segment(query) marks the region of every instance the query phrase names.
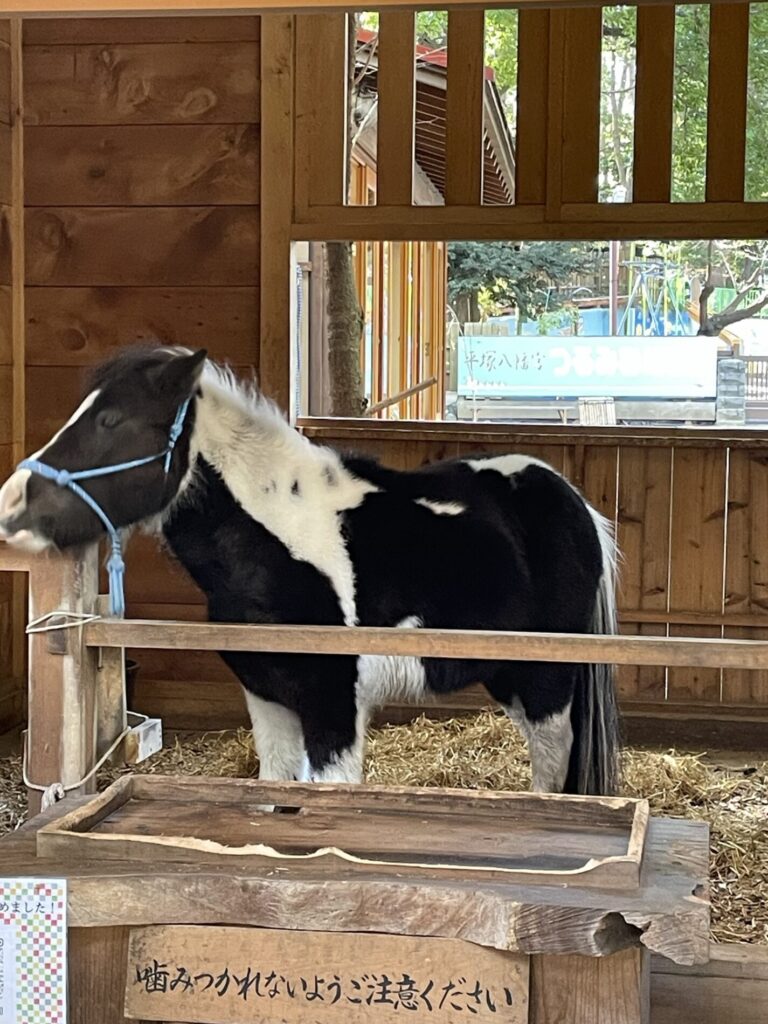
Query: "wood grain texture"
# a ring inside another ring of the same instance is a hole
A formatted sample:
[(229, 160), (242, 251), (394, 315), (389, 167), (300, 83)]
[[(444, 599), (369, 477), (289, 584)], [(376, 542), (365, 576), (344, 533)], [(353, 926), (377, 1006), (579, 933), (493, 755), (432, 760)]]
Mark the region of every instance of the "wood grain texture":
[[(768, 500), (768, 459), (762, 450), (731, 452), (729, 462), (726, 578), (725, 583), (725, 621), (744, 615), (754, 615), (765, 624), (763, 628), (726, 627), (725, 635), (729, 637), (764, 639), (768, 637), (768, 580), (766, 576), (768, 553), (765, 549), (765, 534), (761, 513)], [(727, 703), (767, 705), (768, 701), (768, 673), (727, 670), (723, 674), (722, 699)]]
[(10, 125), (12, 118), (11, 79), (11, 52), (9, 43), (0, 42), (0, 124)]
[[(322, 978), (319, 1000), (292, 999), (280, 981), (267, 987), (273, 998), (269, 1009), (286, 1024), (351, 1024), (401, 1010), (419, 1015), (419, 1009), (438, 1024), (457, 1024), (467, 1001), (476, 1024), (494, 1024), (503, 1005), (505, 1024), (528, 1024), (529, 958), (473, 946), (459, 940), (406, 938), (399, 936), (283, 931), (238, 928), (163, 926), (131, 930), (128, 960), (129, 977), (140, 975), (145, 966), (160, 962), (185, 966), (193, 978), (202, 971), (218, 977), (238, 963), (259, 964), (269, 961), (277, 975), (302, 992), (298, 979)], [(245, 999), (235, 986), (205, 989), (202, 984), (185, 994), (179, 985), (160, 995), (146, 991), (144, 986), (129, 982), (126, 988), (126, 1008), (129, 1018), (172, 1017), (199, 1022), (224, 1021), (228, 1024), (253, 1024), (255, 996)], [(356, 991), (365, 993), (371, 978), (402, 978), (402, 964), (407, 964), (416, 995), (403, 1003), (394, 988), (392, 995), (384, 993), (385, 1006), (366, 1008), (366, 996), (354, 996)], [(444, 985), (469, 972), (480, 998), (441, 998)], [(437, 998), (419, 999), (430, 979)], [(326, 990), (326, 979), (334, 979), (328, 995), (322, 995)], [(331, 998), (338, 992), (338, 1003)]]
[(24, 25), (24, 42), (26, 46), (41, 45), (47, 46), (81, 44), (92, 45), (138, 43), (156, 44), (163, 43), (203, 43), (241, 41), (258, 41), (260, 37), (260, 21), (258, 17), (246, 16), (218, 17), (214, 16), (192, 17), (154, 17), (144, 18), (137, 17), (37, 19), (27, 20)]
[(26, 47), (24, 57), (25, 95), (24, 123), (35, 125), (74, 125), (219, 123), (224, 124), (257, 123), (259, 115), (259, 45), (253, 41), (220, 43), (93, 46)]
[(9, 125), (0, 123), (0, 205), (10, 205), (12, 193), (11, 175), (12, 155), (12, 130)]
[(670, 202), (671, 189), (672, 132), (675, 34), (675, 8), (671, 4), (649, 7), (639, 7), (637, 13), (637, 57), (632, 198), (634, 202)]
[[(244, 204), (259, 205), (259, 133), (256, 125), (123, 125), (110, 127), (28, 127), (25, 132), (26, 172), (26, 206), (233, 205)], [(2, 162), (0, 158), (0, 196), (2, 185)], [(56, 175), (49, 173), (55, 165)]]
[(378, 95), (377, 122), (378, 134), (377, 149), (377, 201), (383, 204), (412, 205), (413, 199), (415, 100), (415, 16), (413, 12), (385, 12), (380, 15), (378, 46), (377, 87)]
[(26, 285), (120, 286), (248, 286), (258, 279), (260, 223), (258, 210), (248, 207), (164, 207), (144, 209), (67, 207), (32, 210), (26, 218)]
[(682, 967), (657, 958), (652, 960), (651, 997), (654, 1024), (717, 1024), (728, 1019), (738, 1020), (742, 1024), (764, 1024), (768, 1002), (768, 953), (765, 948), (743, 944), (712, 945), (710, 962), (696, 967)]
[(732, 3), (724, 5), (713, 4), (710, 9), (709, 65), (707, 123), (706, 200), (712, 202), (732, 201), (737, 202), (744, 200), (744, 179), (745, 173), (750, 4), (746, 3)]
[[(55, 654), (48, 647), (49, 635), (37, 632), (29, 638), (29, 700), (27, 750), (29, 780), (39, 788), (59, 782), (66, 786), (78, 783), (93, 765), (96, 741), (95, 724), (96, 707), (95, 692), (96, 655), (71, 640), (64, 632), (58, 639), (62, 646)], [(97, 552), (91, 549), (80, 561), (64, 556), (41, 557), (31, 564), (29, 578), (29, 620), (55, 611), (92, 614), (97, 594)], [(27, 797), (33, 814), (40, 808), (40, 789), (29, 789)], [(95, 790), (95, 778), (91, 779), (73, 793), (89, 793)]]
[(0, 285), (0, 365), (7, 366), (11, 365), (13, 349), (12, 340), (12, 309), (11, 290), (8, 285)]
[[(606, 635), (425, 629), (415, 630), (372, 627), (337, 627), (199, 623), (115, 620), (98, 621), (84, 628), (88, 646), (117, 646), (181, 650), (262, 651), (274, 653), (397, 655), (419, 657), (470, 658), (493, 660), (555, 661), (559, 662), (691, 666), (695, 680), (705, 680), (709, 668), (719, 677), (721, 667), (761, 669), (768, 667), (768, 642), (759, 641), (686, 638), (676, 636), (660, 638)], [(679, 633), (685, 627), (673, 627)], [(712, 702), (719, 699), (719, 689)]]
[(10, 285), (12, 278), (12, 255), (11, 232), (11, 210), (9, 206), (0, 204), (0, 285)]
[[(165, 344), (207, 348), (212, 357), (246, 368), (258, 369), (259, 287), (223, 287), (217, 288), (176, 287), (172, 288), (29, 288), (26, 297), (26, 357), (29, 366), (92, 366), (129, 344), (159, 341)], [(2, 359), (3, 294), (0, 288), (0, 363)]]
[[(294, 25), (298, 26), (298, 19), (280, 15), (264, 19), (262, 26), (264, 51), (262, 71), (262, 110), (263, 138), (269, 142), (262, 146), (260, 291), (261, 297), (260, 341), (260, 380), (263, 390), (290, 416), (295, 393), (292, 384), (292, 354), (288, 339), (294, 337), (294, 283), (290, 229), (294, 214), (294, 160), (299, 158), (294, 148), (294, 132), (299, 133), (298, 80), (294, 108)], [(329, 20), (320, 20), (321, 37), (315, 43), (320, 47), (327, 45), (333, 47), (326, 55), (331, 62), (338, 43), (339, 20), (345, 24), (345, 15), (335, 15)], [(329, 163), (323, 165), (325, 173), (342, 176), (338, 182), (334, 177), (327, 180), (328, 187), (342, 186), (343, 164), (340, 171), (334, 145), (324, 141)], [(329, 77), (332, 86), (334, 81), (332, 73)]]
[(446, 93), (446, 174), (445, 198), (446, 205), (480, 205), (482, 201), (483, 175), (485, 31), (485, 15), (483, 10), (470, 11), (451, 11), (448, 18), (448, 67)]
[[(295, 18), (296, 54), (323, 53), (323, 59), (297, 62), (295, 68), (295, 147), (296, 205), (301, 208), (317, 205), (341, 206), (346, 199), (347, 76), (347, 14), (336, 13), (300, 14)], [(272, 72), (273, 116), (280, 117), (287, 107), (289, 98), (284, 84), (274, 77), (278, 67)], [(264, 49), (265, 56), (269, 52), (265, 36)], [(268, 88), (265, 69), (263, 88)], [(278, 139), (273, 137), (273, 146), (278, 147)]]
[[(532, 954), (581, 954), (601, 957), (637, 944), (641, 933), (643, 944), (679, 963), (701, 963), (708, 957), (709, 906), (706, 897), (708, 830), (705, 824), (691, 821), (651, 820), (641, 889), (634, 892), (614, 892), (550, 886), (450, 882), (441, 876), (426, 883), (405, 873), (383, 885), (376, 873), (351, 880), (336, 867), (285, 862), (285, 871), (251, 869), (241, 873), (192, 865), (159, 865), (112, 862), (107, 873), (102, 865), (86, 861), (67, 867), (70, 927), (128, 925), (212, 923), (293, 929), (299, 921), (303, 930), (356, 931), (459, 938), (490, 947)], [(34, 858), (36, 835), (32, 830), (2, 839), (3, 864), (7, 873), (62, 877), (60, 863)]]
[[(671, 450), (655, 448), (635, 448), (621, 447), (619, 470), (618, 524), (617, 539), (623, 558), (620, 576), (619, 609), (640, 609), (658, 612), (662, 617), (668, 606), (668, 587), (670, 543), (671, 485)], [(625, 666), (619, 672), (619, 692), (624, 698), (664, 699), (666, 672), (658, 667)], [(663, 626), (641, 625), (638, 630), (642, 635), (663, 636), (666, 631)]]
[(516, 126), (515, 169), (516, 176), (515, 199), (517, 204), (540, 204), (546, 202), (547, 137), (549, 34), (550, 15), (548, 11), (524, 11), (519, 11), (518, 32), (517, 118)]
[(562, 68), (563, 106), (562, 135), (562, 187), (561, 198), (564, 203), (588, 203), (597, 201), (600, 121), (600, 90), (602, 27), (602, 7), (581, 8), (566, 11), (564, 63)]
[[(688, 451), (674, 451), (673, 471), (669, 606), (672, 611), (691, 608), (716, 613), (723, 610), (726, 479), (726, 453), (715, 451), (693, 454)], [(721, 674), (718, 666), (708, 669), (670, 669), (668, 676), (668, 695), (670, 700), (700, 699), (718, 702), (721, 694)], [(720, 630), (695, 627), (670, 626), (670, 636), (720, 636)]]
[(573, 956), (534, 958), (532, 962), (532, 983), (530, 1024), (639, 1024), (650, 1024), (650, 958), (646, 949), (629, 949), (603, 958), (591, 959)]

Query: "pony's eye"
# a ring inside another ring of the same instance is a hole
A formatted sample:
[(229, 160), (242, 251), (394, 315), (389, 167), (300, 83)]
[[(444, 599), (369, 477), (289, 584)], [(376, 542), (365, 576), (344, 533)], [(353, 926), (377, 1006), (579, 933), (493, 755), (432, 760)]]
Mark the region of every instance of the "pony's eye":
[(118, 410), (112, 409), (105, 409), (98, 412), (96, 416), (96, 424), (98, 428), (108, 430), (117, 427), (122, 421), (122, 415)]

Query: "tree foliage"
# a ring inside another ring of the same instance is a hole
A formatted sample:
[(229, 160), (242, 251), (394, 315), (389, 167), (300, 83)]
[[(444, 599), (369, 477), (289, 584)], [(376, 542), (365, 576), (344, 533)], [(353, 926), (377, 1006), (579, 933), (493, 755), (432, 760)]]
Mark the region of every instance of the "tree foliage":
[(513, 305), (518, 311), (518, 325), (524, 320), (562, 306), (565, 294), (558, 288), (571, 277), (592, 267), (598, 253), (592, 243), (540, 241), (528, 242), (451, 243), (449, 247), (449, 301), (456, 307), (460, 320), (475, 320), (473, 305), (481, 291), (487, 295), (491, 311)]

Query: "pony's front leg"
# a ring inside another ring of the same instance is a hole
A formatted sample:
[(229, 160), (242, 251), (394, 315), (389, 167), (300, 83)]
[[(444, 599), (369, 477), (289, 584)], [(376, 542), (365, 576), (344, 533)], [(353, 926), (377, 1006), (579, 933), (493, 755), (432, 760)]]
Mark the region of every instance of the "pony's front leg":
[(302, 725), (298, 715), (284, 706), (257, 696), (244, 688), (246, 700), (251, 721), (254, 746), (259, 762), (259, 779), (271, 781), (307, 781), (307, 766)]
[(360, 783), (363, 779), (363, 766), (368, 715), (367, 708), (358, 707), (353, 692), (341, 707), (334, 701), (331, 715), (328, 708), (317, 708), (314, 713), (303, 714), (305, 743), (309, 768), (309, 778), (311, 782), (324, 783)]

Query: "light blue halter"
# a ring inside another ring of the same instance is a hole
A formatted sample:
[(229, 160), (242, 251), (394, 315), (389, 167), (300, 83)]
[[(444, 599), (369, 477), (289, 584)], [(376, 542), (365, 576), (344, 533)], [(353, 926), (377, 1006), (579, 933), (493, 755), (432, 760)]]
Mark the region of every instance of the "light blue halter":
[(164, 458), (164, 470), (167, 477), (170, 470), (175, 446), (182, 433), (191, 397), (179, 407), (170, 431), (168, 443), (163, 451), (147, 457), (95, 469), (72, 472), (65, 469), (56, 469), (38, 460), (26, 459), (17, 466), (19, 470), (25, 469), (37, 474), (63, 488), (67, 488), (80, 498), (101, 520), (110, 538), (111, 551), (107, 566), (109, 578), (110, 615), (123, 618), (125, 611), (124, 582), (125, 567), (121, 541), (118, 530), (98, 503), (77, 481), (97, 478), (143, 466)]

